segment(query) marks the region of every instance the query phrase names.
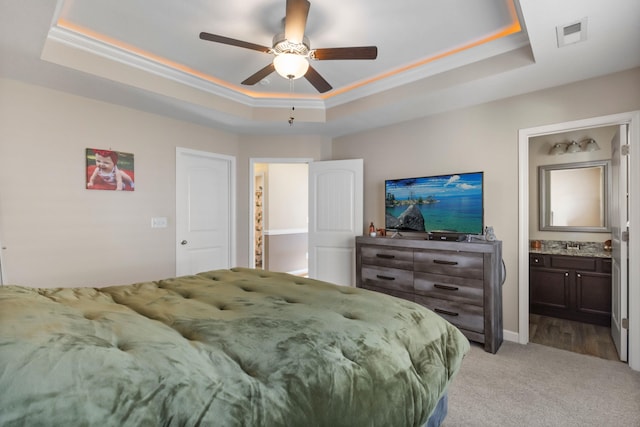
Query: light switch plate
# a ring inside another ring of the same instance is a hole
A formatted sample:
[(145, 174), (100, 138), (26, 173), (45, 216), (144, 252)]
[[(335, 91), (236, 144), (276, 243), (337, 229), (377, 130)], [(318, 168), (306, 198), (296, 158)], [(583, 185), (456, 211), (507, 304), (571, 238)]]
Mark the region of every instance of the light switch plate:
[(167, 217), (153, 217), (151, 220), (151, 227), (154, 228), (166, 228), (168, 224), (168, 220)]

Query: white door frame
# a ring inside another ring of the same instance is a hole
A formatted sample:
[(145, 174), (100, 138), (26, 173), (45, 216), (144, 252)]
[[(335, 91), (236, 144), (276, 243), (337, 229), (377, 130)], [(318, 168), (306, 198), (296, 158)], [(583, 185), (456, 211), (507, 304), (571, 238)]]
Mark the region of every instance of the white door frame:
[[(589, 128), (627, 124), (629, 128), (629, 144), (631, 148), (630, 164), (629, 195), (630, 224), (629, 229), (629, 258), (638, 259), (640, 254), (640, 111), (635, 111), (543, 126), (519, 130), (518, 140), (519, 156), (519, 267), (519, 323), (518, 342), (522, 344), (529, 342), (529, 208), (529, 138), (537, 136)], [(629, 263), (629, 287), (628, 300), (630, 309), (628, 313), (629, 321), (629, 355), (628, 362), (631, 369), (640, 371), (640, 308), (640, 263)]]
[[(250, 209), (249, 216), (249, 260), (248, 267), (255, 267), (255, 230), (254, 226), (255, 214), (254, 198), (255, 194), (254, 175), (254, 168), (256, 163), (294, 164), (301, 163), (307, 164), (316, 161), (312, 158), (249, 158), (249, 205)], [(263, 219), (265, 214), (263, 213)]]
[[(230, 204), (229, 209), (229, 254), (229, 261), (230, 267), (236, 266), (236, 199), (236, 158), (232, 156), (180, 147), (176, 147), (176, 164), (180, 154), (188, 154), (196, 156), (206, 157), (226, 161), (229, 165), (229, 200)], [(177, 223), (175, 228), (176, 236), (176, 244), (182, 237), (178, 236), (179, 225)], [(178, 209), (178, 199), (177, 192), (180, 190), (176, 184), (176, 214)], [(178, 261), (176, 252), (176, 270), (178, 269)]]

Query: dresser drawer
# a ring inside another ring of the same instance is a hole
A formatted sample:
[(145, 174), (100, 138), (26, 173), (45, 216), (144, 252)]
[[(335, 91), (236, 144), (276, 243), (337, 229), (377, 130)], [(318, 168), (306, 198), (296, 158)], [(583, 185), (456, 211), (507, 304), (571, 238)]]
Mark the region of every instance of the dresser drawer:
[(383, 247), (371, 246), (362, 246), (361, 251), (362, 265), (369, 265), (397, 268), (409, 270), (413, 270), (413, 251), (404, 249), (392, 249)]
[(383, 288), (374, 286), (363, 285), (361, 288), (389, 295), (414, 302), (415, 298), (413, 293), (404, 292), (394, 289)]
[(419, 272), (414, 272), (414, 289), (416, 293), (425, 296), (443, 299), (481, 306), (483, 305), (484, 285), (483, 280), (474, 279), (470, 279), (453, 276), (448, 276)]
[(413, 271), (382, 267), (376, 267), (367, 265), (362, 267), (362, 287), (375, 287), (408, 292), (413, 292)]
[[(436, 312), (459, 328), (468, 339), (482, 343), (486, 351), (496, 353), (503, 340), (502, 311), (502, 286), (499, 280), (502, 254), (502, 242), (444, 242), (410, 238), (394, 238), (358, 236), (356, 240), (356, 286), (416, 302)], [(549, 263), (549, 255), (545, 255), (546, 267)]]
[(432, 298), (419, 295), (415, 295), (415, 301), (437, 313), (451, 323), (460, 328), (480, 333), (484, 333), (484, 312), (483, 307), (472, 305), (468, 305), (461, 303), (436, 298)]
[(456, 276), (483, 280), (484, 275), (483, 264), (483, 255), (478, 253), (464, 252), (426, 251), (414, 251), (414, 265), (415, 271)]

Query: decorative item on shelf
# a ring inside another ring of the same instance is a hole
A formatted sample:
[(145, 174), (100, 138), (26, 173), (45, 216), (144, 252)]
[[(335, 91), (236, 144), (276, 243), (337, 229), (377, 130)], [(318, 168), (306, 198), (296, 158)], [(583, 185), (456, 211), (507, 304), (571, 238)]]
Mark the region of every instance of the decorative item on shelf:
[(369, 229), (369, 235), (372, 237), (376, 237), (376, 230), (373, 222), (370, 222)]
[(542, 244), (540, 240), (534, 240), (532, 241), (531, 242), (531, 249), (539, 250), (542, 248)]
[(376, 232), (378, 236), (380, 236), (385, 237), (386, 235), (386, 230), (382, 228), (378, 228)]
[(493, 226), (486, 226), (485, 229), (485, 239), (488, 241), (494, 241), (497, 239), (496, 238)]
[(608, 252), (612, 251), (612, 241), (610, 240), (606, 240), (603, 245), (603, 249)]

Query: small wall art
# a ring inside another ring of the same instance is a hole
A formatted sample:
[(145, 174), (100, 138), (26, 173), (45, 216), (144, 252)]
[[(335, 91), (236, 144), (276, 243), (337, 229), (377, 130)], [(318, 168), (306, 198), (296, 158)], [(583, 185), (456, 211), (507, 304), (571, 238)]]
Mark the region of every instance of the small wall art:
[(135, 187), (134, 164), (134, 155), (130, 153), (125, 153), (108, 149), (104, 149), (86, 148), (86, 188), (92, 190), (104, 190), (133, 191)]

